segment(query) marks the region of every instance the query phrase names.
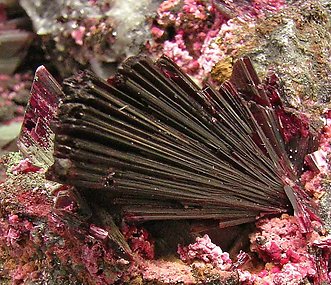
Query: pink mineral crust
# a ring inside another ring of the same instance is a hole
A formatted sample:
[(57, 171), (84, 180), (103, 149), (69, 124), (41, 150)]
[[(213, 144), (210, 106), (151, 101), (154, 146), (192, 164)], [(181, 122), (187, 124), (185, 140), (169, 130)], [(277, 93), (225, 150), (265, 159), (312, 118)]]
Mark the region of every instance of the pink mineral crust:
[[(190, 265), (184, 263), (178, 259), (172, 260), (154, 260), (154, 243), (148, 232), (140, 226), (124, 226), (123, 232), (132, 249), (133, 256), (126, 255), (116, 244), (116, 237), (111, 235), (112, 228), (97, 225), (100, 221), (96, 219), (87, 221), (79, 214), (81, 210), (79, 201), (74, 201), (75, 196), (66, 194), (72, 188), (45, 180), (44, 175), (44, 170), (34, 166), (28, 159), (22, 159), (18, 153), (5, 156), (2, 161), (7, 165), (7, 180), (0, 185), (0, 262), (2, 266), (0, 273), (1, 284), (30, 284), (38, 282), (45, 284), (51, 282), (55, 284), (90, 284), (96, 285), (131, 284), (205, 284), (205, 280), (214, 280), (220, 283), (225, 282), (232, 284), (238, 284), (238, 275), (234, 272), (219, 270), (231, 262), (227, 254), (221, 252), (220, 248), (213, 244), (207, 236), (200, 239), (200, 246), (196, 245), (197, 253), (208, 256), (204, 264), (195, 263)], [(209, 261), (217, 262), (217, 269), (209, 265)]]
[[(266, 16), (266, 14), (276, 12), (285, 6), (285, 1), (280, 0), (270, 1), (249, 1), (251, 2), (219, 1), (181, 0), (167, 0), (162, 2), (159, 8), (151, 30), (153, 41), (147, 43), (147, 47), (150, 52), (155, 55), (165, 54), (172, 59), (187, 73), (196, 79), (200, 83), (210, 78), (210, 73), (215, 65), (222, 59), (230, 55), (229, 50), (225, 50), (220, 47), (218, 38), (223, 38), (230, 44), (232, 35), (231, 30), (235, 29), (241, 23), (247, 21), (254, 25), (255, 19)], [(232, 18), (238, 19), (232, 22)]]
[[(210, 43), (211, 39), (216, 36), (220, 27), (228, 18), (221, 14), (212, 3), (212, 1), (198, 1), (187, 0), (183, 1), (163, 1), (158, 10), (158, 14), (155, 21), (156, 24), (152, 27), (152, 35), (155, 41), (149, 46), (150, 52), (154, 53), (165, 54), (175, 61), (185, 72), (191, 75), (197, 75), (202, 69), (206, 73), (210, 72), (211, 68), (219, 59), (217, 46)], [(201, 65), (201, 61), (206, 64)], [(214, 51), (211, 46), (217, 50)], [(164, 41), (162, 45), (159, 44)]]
[[(305, 235), (300, 232), (298, 222), (295, 217), (284, 214), (282, 217), (262, 220), (257, 223), (256, 231), (250, 235), (251, 247), (251, 251), (257, 253), (259, 257), (265, 262), (264, 268), (261, 272), (250, 274), (246, 271), (241, 272), (241, 279), (244, 284), (297, 285), (310, 281), (314, 284), (329, 284), (324, 282), (330, 282), (328, 275), (327, 277), (328, 267), (328, 260), (323, 259), (324, 263), (322, 268), (319, 262), (320, 249), (315, 246), (326, 239), (316, 231)], [(330, 247), (326, 251), (330, 252)], [(318, 224), (316, 229), (318, 231)]]
[(0, 208), (1, 212), (0, 231), (0, 261), (2, 265), (0, 276), (2, 284), (27, 284), (33, 282), (42, 282), (46, 283), (52, 280), (58, 284), (65, 280), (71, 284), (78, 282), (82, 284), (112, 284), (122, 278), (126, 273), (129, 262), (117, 256), (113, 249), (99, 236), (92, 236), (90, 228), (94, 226), (86, 223), (78, 217), (74, 208), (66, 208), (66, 218), (62, 219), (64, 213), (59, 209), (53, 209), (53, 201), (54, 197), (51, 192), (62, 186), (45, 180), (39, 167), (32, 167), (28, 159), (12, 161), (8, 160), (10, 167), (7, 180), (0, 185)]
[(83, 45), (83, 41), (85, 30), (86, 32), (86, 28), (83, 26), (81, 26), (71, 32), (71, 35), (77, 45)]
[(223, 270), (228, 270), (231, 268), (232, 262), (227, 252), (223, 252), (221, 248), (213, 243), (207, 234), (202, 237), (196, 239), (196, 242), (185, 247), (181, 246), (178, 247), (178, 253), (180, 256), (181, 260), (187, 263), (192, 263), (197, 260), (199, 260), (212, 265), (216, 268)]

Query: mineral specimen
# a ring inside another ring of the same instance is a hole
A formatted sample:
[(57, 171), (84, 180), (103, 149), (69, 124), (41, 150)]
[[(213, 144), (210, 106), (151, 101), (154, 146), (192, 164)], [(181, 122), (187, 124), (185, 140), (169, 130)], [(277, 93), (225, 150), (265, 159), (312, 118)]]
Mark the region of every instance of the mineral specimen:
[[(2, 284), (77, 284), (207, 284), (212, 281), (216, 284), (272, 284), (296, 285), (301, 284), (329, 285), (330, 279), (328, 266), (330, 255), (330, 236), (323, 237), (315, 231), (306, 235), (301, 233), (297, 218), (285, 214), (278, 218), (259, 220), (250, 236), (252, 253), (247, 253), (251, 260), (246, 261), (242, 266), (236, 267), (236, 258), (230, 256), (219, 247), (211, 242), (209, 236), (203, 236), (190, 245), (181, 245), (179, 251), (184, 262), (165, 260), (148, 260), (141, 258), (139, 252), (131, 259), (121, 251), (116, 251), (116, 246), (112, 241), (116, 227), (112, 222), (108, 223), (110, 216), (103, 211), (94, 213), (92, 220), (83, 219), (78, 206), (70, 207), (65, 206), (76, 202), (75, 197), (69, 204), (59, 200), (53, 207), (53, 200), (56, 193), (67, 191), (66, 187), (44, 180), (44, 170), (34, 167), (16, 153), (2, 158), (7, 165), (7, 181), (1, 184), (0, 200), (1, 218), (0, 258), (1, 262), (0, 279)], [(132, 225), (123, 231), (126, 235), (129, 243), (140, 244), (151, 244), (152, 238), (147, 236), (145, 230)], [(114, 241), (120, 241), (118, 236)], [(254, 251), (259, 255), (254, 257)]]
[[(2, 162), (7, 165), (7, 180), (0, 185), (0, 212), (1, 216), (0, 225), (0, 284), (127, 284), (204, 284), (205, 280), (213, 280), (218, 283), (227, 282), (238, 284), (238, 276), (237, 272), (222, 271), (207, 264), (197, 264), (190, 266), (185, 264), (179, 260), (175, 262), (163, 260), (150, 260), (145, 257), (153, 258), (153, 240), (141, 226), (129, 225), (122, 229), (125, 238), (119, 231), (110, 214), (98, 207), (92, 208), (94, 216), (82, 215), (82, 206), (73, 194), (69, 194), (70, 188), (44, 179), (44, 170), (35, 166), (15, 152), (2, 158)], [(133, 251), (128, 248), (125, 239), (131, 246)]]
[[(50, 94), (57, 95), (59, 99), (52, 99), (52, 104), (59, 105), (53, 125), (55, 137), (54, 163), (48, 171), (47, 178), (85, 190), (92, 200), (98, 197), (116, 210), (118, 206), (127, 221), (170, 219), (218, 219), (222, 227), (255, 221), (256, 217), (290, 211), (290, 202), (304, 232), (311, 230), (310, 220), (318, 219), (314, 212), (314, 202), (304, 193), (298, 180), (303, 164), (303, 157), (316, 148), (316, 135), (307, 123), (307, 118), (290, 113), (283, 108), (275, 75), (264, 82), (260, 82), (247, 57), (235, 63), (231, 80), (223, 84), (219, 92), (208, 86), (202, 91), (168, 59), (164, 56), (155, 64), (143, 55), (126, 61), (119, 73), (107, 83), (88, 72), (84, 72), (64, 82), (63, 94), (54, 84), (45, 71), (34, 81), (31, 105), (34, 111), (36, 102), (41, 102), (41, 113), (28, 111), (24, 126), (23, 138), (33, 137), (34, 141), (29, 140), (28, 147), (38, 147), (51, 143), (42, 137), (49, 132), (50, 118), (42, 114), (48, 108), (43, 96)], [(20, 145), (24, 152), (27, 144), (23, 141)], [(293, 141), (298, 143), (295, 147)]]
[[(210, 87), (201, 90), (165, 56), (155, 63), (143, 55), (127, 61), (117, 75), (107, 83), (86, 71), (66, 80), (62, 89), (43, 67), (38, 69), (20, 141), (25, 150), (34, 146), (46, 154), (52, 150), (52, 132), (55, 132), (54, 164), (48, 172), (48, 177), (76, 187), (87, 200), (92, 216), (76, 194), (70, 194), (72, 187), (51, 183), (42, 177), (51, 160), (42, 160), (43, 168), (37, 167), (27, 159), (13, 161), (11, 157), (6, 158), (8, 178), (1, 186), (2, 238), (3, 262), (2, 277), (4, 281), (27, 282), (60, 282), (95, 284), (147, 284), (206, 284), (212, 280), (215, 284), (287, 284), (296, 285), (306, 281), (312, 284), (328, 284), (330, 277), (328, 271), (330, 253), (329, 240), (314, 213), (314, 201), (304, 193), (299, 180), (305, 154), (316, 149), (318, 138), (303, 114), (298, 115), (285, 108), (280, 99), (281, 91), (277, 77), (271, 74), (265, 82), (260, 82), (248, 58), (244, 58), (235, 63), (231, 79), (217, 91)], [(161, 219), (202, 219), (217, 219), (223, 227), (259, 219), (256, 230), (251, 234), (251, 253), (241, 252), (236, 259), (211, 242), (208, 236), (196, 239), (196, 243), (179, 246), (180, 257), (186, 264), (154, 259), (154, 239), (137, 221)], [(292, 206), (297, 216), (284, 215), (279, 218), (266, 218), (262, 216), (290, 211)], [(118, 219), (118, 213), (122, 214), (127, 224), (119, 230), (113, 219)], [(327, 126), (320, 147), (328, 152)], [(31, 260), (40, 260), (44, 265), (41, 270)], [(26, 153), (40, 162), (36, 151)], [(23, 251), (32, 253), (18, 259), (18, 254)], [(36, 248), (41, 248), (40, 257), (33, 255)], [(50, 136), (43, 138), (46, 128)], [(46, 264), (54, 264), (58, 266), (52, 269)], [(55, 195), (55, 203), (52, 208), (52, 200)]]
[[(39, 1), (19, 0), (30, 16), (50, 62), (46, 62), (40, 51), (37, 37), (25, 66), (14, 76), (1, 75), (0, 111), (4, 125), (0, 125), (0, 151), (16, 150), (13, 139), (22, 115), (30, 83), (30, 75), (41, 58), (54, 77), (43, 66), (37, 70), (21, 134), (18, 143), (24, 158), (16, 151), (0, 158), (0, 284), (221, 284), (244, 285), (331, 285), (330, 144), (330, 17), (331, 7), (329, 1), (315, 1), (253, 0), (249, 1), (213, 0), (78, 1), (74, 0)], [(7, 71), (12, 72), (23, 58), (32, 36), (22, 11), (15, 0), (0, 3), (1, 55)], [(106, 78), (124, 58), (139, 51), (146, 44), (147, 53), (154, 59), (166, 53), (175, 63), (163, 56), (155, 63), (143, 55), (129, 59), (115, 76), (106, 82), (97, 77)], [(90, 67), (98, 76), (86, 70), (58, 84), (61, 79), (54, 66), (64, 75), (75, 74), (80, 67)], [(209, 81), (213, 85), (200, 88), (178, 69), (177, 64), (199, 85)], [(51, 164), (46, 176), (63, 184), (45, 180), (45, 173)], [(14, 39), (16, 46), (7, 44)]]

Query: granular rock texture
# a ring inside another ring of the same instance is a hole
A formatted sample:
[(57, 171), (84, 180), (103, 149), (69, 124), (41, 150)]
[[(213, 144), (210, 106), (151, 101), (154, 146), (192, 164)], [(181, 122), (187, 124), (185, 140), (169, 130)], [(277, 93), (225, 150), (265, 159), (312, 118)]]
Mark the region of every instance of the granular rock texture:
[[(225, 55), (235, 58), (244, 54), (250, 56), (261, 76), (267, 70), (272, 70), (281, 76), (284, 86), (287, 101), (291, 106), (311, 113), (318, 108), (322, 109), (328, 106), (330, 98), (329, 94), (331, 89), (330, 82), (331, 71), (330, 62), (330, 52), (329, 43), (331, 39), (330, 30), (330, 18), (326, 7), (316, 1), (297, 1), (278, 12), (267, 15), (254, 21), (250, 20), (244, 21), (237, 19), (230, 20), (232, 25), (224, 26), (215, 40)], [(222, 70), (223, 65), (230, 60), (225, 56), (216, 66), (212, 72), (218, 79), (218, 69)], [(316, 113), (321, 115), (321, 111)]]

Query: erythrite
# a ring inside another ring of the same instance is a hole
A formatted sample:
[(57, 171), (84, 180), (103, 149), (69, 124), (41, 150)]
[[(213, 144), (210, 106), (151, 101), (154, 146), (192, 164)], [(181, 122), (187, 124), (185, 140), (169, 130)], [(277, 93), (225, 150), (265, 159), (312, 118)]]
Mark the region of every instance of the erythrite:
[[(47, 137), (51, 138), (49, 121), (55, 134), (54, 145), (54, 163), (48, 170), (47, 177), (52, 180), (73, 186), (115, 214), (120, 213), (126, 221), (136, 221), (186, 219), (214, 219), (219, 221), (221, 228), (254, 221), (259, 217), (284, 213), (293, 210), (299, 219), (302, 232), (311, 232), (311, 221), (319, 219), (315, 213), (315, 204), (303, 190), (298, 179), (301, 174), (305, 155), (315, 150), (317, 137), (303, 114), (299, 116), (286, 110), (281, 102), (279, 82), (274, 74), (261, 83), (248, 57), (234, 63), (232, 77), (217, 90), (210, 86), (201, 89), (170, 60), (163, 56), (155, 63), (145, 56), (137, 56), (127, 60), (115, 76), (106, 82), (87, 71), (83, 72), (64, 81), (62, 90), (44, 68), (38, 69), (34, 83), (30, 106), (35, 105), (35, 99), (39, 96), (43, 106), (28, 109), (23, 130), (34, 135), (28, 146), (34, 150), (49, 144), (50, 140), (41, 140), (38, 131), (46, 131)], [(36, 118), (47, 109), (54, 113), (55, 117)], [(47, 99), (43, 98), (44, 94), (51, 94)], [(51, 107), (46, 107), (49, 100)]]

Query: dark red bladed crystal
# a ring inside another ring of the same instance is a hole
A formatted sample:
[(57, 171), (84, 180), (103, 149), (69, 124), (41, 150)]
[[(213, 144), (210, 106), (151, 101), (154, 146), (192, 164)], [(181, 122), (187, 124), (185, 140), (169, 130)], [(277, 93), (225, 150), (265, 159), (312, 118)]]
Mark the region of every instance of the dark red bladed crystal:
[(286, 212), (294, 208), (296, 214), (301, 215), (307, 211), (303, 220), (303, 231), (310, 231), (310, 219), (318, 219), (314, 214), (314, 205), (303, 191), (298, 180), (305, 154), (314, 150), (314, 134), (307, 125), (306, 132), (296, 131), (293, 136), (300, 143), (305, 141), (305, 150), (300, 145), (294, 149), (293, 139), (287, 139), (284, 129), (288, 127), (282, 116), (297, 118), (295, 114), (284, 109), (275, 75), (264, 82), (260, 81), (249, 59), (243, 58), (235, 63), (231, 80), (223, 84), (218, 92), (211, 86), (201, 89), (168, 58), (162, 57), (155, 63), (145, 56), (137, 56), (126, 61), (115, 77), (106, 82), (86, 71), (64, 81), (63, 93), (58, 85), (43, 68), (38, 71), (25, 121), (23, 134), (19, 140), (29, 154), (31, 144), (46, 150), (51, 147), (52, 132), (49, 128), (51, 120), (55, 134), (54, 163), (48, 170), (48, 178), (81, 189), (91, 198), (114, 212), (120, 211), (127, 220), (138, 221), (172, 219), (217, 219), (223, 227), (254, 221), (258, 217)]
[(53, 163), (53, 156), (54, 134), (50, 127), (51, 121), (53, 120), (61, 100), (64, 96), (58, 83), (46, 69), (43, 65), (37, 69), (31, 90), (31, 94), (28, 106), (27, 106), (20, 136), (18, 140), (18, 147), (23, 154), (31, 159), (37, 166), (47, 167)]

